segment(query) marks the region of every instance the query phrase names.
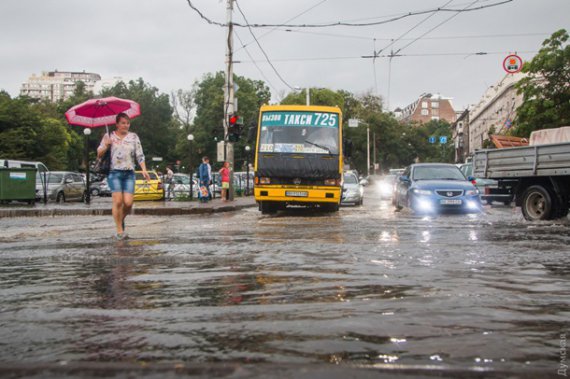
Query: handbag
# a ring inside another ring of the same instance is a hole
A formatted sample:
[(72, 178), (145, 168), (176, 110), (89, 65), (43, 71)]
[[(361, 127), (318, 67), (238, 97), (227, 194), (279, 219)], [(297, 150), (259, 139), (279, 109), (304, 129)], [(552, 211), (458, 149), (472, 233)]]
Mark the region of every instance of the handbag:
[(97, 174), (106, 176), (109, 174), (111, 165), (111, 147), (107, 149), (107, 151), (101, 157), (97, 159), (94, 165), (93, 171)]
[(110, 171), (111, 161), (111, 151), (110, 147), (104, 154), (104, 155), (96, 160), (93, 171), (97, 174), (106, 176), (108, 175)]

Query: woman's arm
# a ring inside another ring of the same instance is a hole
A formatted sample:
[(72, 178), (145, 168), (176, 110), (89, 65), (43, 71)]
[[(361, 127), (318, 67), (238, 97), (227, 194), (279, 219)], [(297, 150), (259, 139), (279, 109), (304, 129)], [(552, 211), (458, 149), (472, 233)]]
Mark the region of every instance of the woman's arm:
[(111, 146), (112, 142), (112, 141), (109, 134), (105, 133), (98, 148), (97, 149), (97, 158), (101, 158)]

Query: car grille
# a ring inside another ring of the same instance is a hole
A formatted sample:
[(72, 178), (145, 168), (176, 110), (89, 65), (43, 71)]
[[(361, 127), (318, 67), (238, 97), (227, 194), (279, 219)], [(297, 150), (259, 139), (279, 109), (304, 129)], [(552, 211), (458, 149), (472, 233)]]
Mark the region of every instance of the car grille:
[(457, 197), (463, 195), (463, 190), (436, 190), (436, 193), (441, 196), (444, 197), (448, 198)]

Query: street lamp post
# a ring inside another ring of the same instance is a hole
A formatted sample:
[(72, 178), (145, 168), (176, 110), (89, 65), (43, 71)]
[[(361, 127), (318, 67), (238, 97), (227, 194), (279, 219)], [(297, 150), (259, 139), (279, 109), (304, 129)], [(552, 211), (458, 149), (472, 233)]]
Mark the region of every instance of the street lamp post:
[(86, 127), (83, 131), (83, 132), (85, 136), (85, 151), (86, 177), (86, 185), (85, 200), (86, 204), (90, 204), (90, 193), (91, 195), (90, 186), (90, 173), (89, 150), (89, 137), (91, 133), (91, 129)]
[(192, 145), (194, 138), (193, 134), (188, 134), (187, 139), (189, 142), (189, 153), (190, 151), (189, 160), (189, 172), (190, 180), (189, 182), (190, 186), (190, 190), (189, 197), (190, 195), (190, 200), (193, 200), (193, 178), (192, 157)]
[(246, 187), (245, 196), (248, 196), (249, 192), (249, 154), (251, 149), (249, 145), (247, 145), (245, 146), (246, 156)]

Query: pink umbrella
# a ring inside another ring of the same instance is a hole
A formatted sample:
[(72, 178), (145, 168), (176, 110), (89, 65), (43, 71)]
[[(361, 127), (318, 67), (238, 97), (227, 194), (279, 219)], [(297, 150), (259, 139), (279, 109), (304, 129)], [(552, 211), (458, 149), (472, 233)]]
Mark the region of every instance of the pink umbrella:
[(81, 126), (89, 128), (93, 128), (115, 124), (115, 118), (118, 113), (126, 113), (131, 119), (140, 115), (140, 105), (136, 102), (131, 100), (114, 97), (108, 97), (104, 98), (87, 100), (86, 102), (71, 107), (65, 114), (68, 123), (72, 125)]

